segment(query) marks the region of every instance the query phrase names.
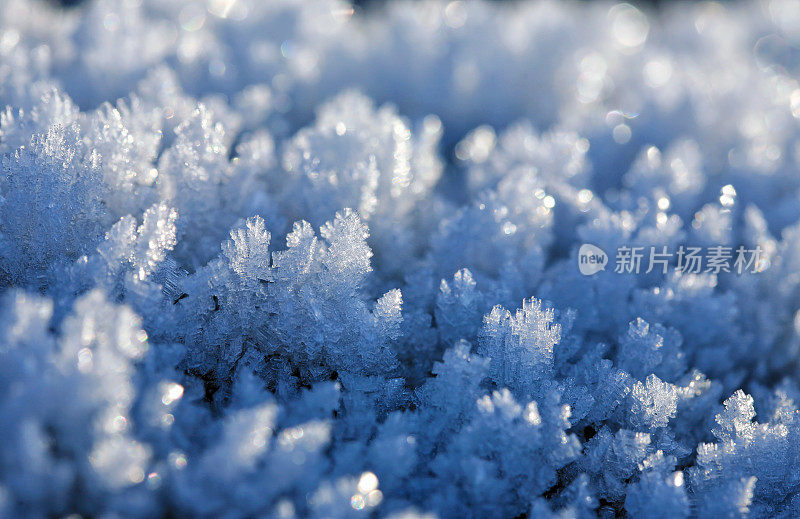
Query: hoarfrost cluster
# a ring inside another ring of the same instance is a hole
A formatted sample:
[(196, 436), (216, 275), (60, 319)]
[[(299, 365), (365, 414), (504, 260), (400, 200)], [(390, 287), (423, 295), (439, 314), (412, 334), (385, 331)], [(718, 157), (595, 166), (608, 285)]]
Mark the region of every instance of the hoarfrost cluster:
[[(800, 10), (794, 0), (664, 5), (657, 11), (628, 4), (407, 0), (359, 8), (340, 0), (92, 0), (68, 10), (30, 0), (2, 0), (0, 7), (0, 500), (1, 517), (478, 517), (800, 517)], [(743, 247), (764, 251), (756, 272), (579, 272), (578, 249), (585, 242), (608, 252), (623, 247)]]

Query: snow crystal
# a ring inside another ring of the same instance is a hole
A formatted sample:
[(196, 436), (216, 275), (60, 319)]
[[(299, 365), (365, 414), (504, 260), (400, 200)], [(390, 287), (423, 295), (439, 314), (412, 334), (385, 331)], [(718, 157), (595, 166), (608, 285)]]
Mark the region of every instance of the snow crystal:
[[(0, 479), (0, 517), (635, 517), (800, 517), (800, 185), (800, 53), (800, 17), (795, 0), (748, 0), (650, 6), (600, 2), (400, 0), (388, 3), (335, 0), (87, 0), (69, 8), (33, 0), (5, 0), (0, 11)], [(675, 269), (673, 263), (615, 269), (618, 251), (708, 251), (711, 256), (696, 272)], [(732, 266), (738, 248), (760, 252), (744, 270)], [(582, 248), (607, 259), (581, 270)]]

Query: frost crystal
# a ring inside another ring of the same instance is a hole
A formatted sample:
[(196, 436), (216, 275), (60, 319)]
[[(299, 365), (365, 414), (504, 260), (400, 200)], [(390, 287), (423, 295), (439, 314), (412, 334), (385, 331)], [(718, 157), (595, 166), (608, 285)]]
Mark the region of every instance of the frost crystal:
[[(537, 517), (800, 517), (800, 135), (800, 19), (795, 0), (773, 0), (671, 5), (437, 0), (351, 3), (345, 0), (84, 0), (68, 8), (36, 0), (4, 0), (0, 18), (0, 517)], [(638, 271), (614, 268), (618, 251), (683, 251), (698, 247), (718, 253), (696, 270), (677, 269), (677, 260)], [(724, 251), (758, 250), (746, 272), (718, 267)], [(608, 257), (594, 273), (578, 267), (587, 249)]]

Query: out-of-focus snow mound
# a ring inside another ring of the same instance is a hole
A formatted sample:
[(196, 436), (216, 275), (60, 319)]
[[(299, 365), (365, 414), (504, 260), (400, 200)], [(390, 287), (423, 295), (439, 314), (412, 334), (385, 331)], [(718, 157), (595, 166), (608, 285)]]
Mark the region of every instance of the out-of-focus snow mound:
[[(66, 11), (33, 1), (0, 1), (0, 516), (5, 517), (423, 517), (798, 517), (800, 511), (800, 8), (796, 0), (678, 4), (650, 13), (627, 4), (553, 2), (399, 1), (360, 10), (336, 0), (96, 0)], [(760, 250), (755, 271), (649, 269), (581, 275), (578, 254), (585, 242), (613, 256), (621, 248)]]

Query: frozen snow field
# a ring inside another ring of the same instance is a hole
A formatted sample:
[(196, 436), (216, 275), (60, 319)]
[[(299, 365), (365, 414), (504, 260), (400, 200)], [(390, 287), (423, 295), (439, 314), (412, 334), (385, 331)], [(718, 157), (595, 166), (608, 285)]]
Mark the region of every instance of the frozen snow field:
[(410, 0), (353, 5), (340, 0), (89, 0), (69, 8), (32, 0), (0, 1), (0, 518), (281, 518), (304, 517), (800, 518), (800, 3), (796, 0), (638, 4), (558, 1)]

